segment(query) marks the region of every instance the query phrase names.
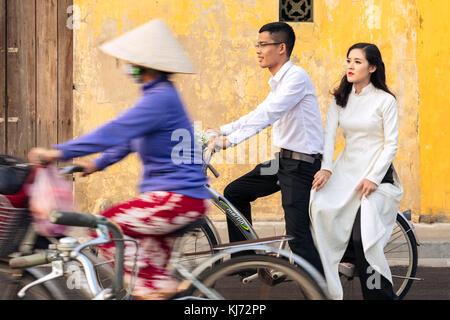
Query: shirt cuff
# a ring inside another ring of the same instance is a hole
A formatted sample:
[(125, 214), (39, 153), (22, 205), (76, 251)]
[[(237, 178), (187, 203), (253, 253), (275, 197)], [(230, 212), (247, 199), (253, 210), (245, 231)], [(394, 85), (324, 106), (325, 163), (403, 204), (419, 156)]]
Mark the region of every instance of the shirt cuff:
[(239, 130), (238, 130), (227, 136), (227, 140), (231, 143), (231, 146), (235, 146), (245, 140), (245, 136), (243, 139), (243, 136), (239, 134)]
[(226, 136), (232, 133), (233, 132), (233, 128), (231, 127), (233, 127), (232, 123), (228, 124), (227, 124), (220, 127), (220, 132), (221, 130), (222, 135)]

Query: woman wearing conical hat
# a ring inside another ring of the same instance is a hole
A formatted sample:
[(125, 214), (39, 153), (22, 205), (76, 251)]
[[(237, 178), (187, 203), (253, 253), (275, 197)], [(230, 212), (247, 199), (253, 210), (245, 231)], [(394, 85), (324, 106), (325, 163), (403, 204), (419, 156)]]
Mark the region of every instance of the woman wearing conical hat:
[[(200, 150), (196, 148), (190, 120), (174, 86), (168, 77), (172, 73), (194, 73), (194, 68), (178, 42), (162, 20), (157, 19), (143, 25), (101, 46), (101, 50), (106, 53), (129, 63), (130, 74), (142, 87), (142, 96), (134, 105), (116, 118), (92, 131), (77, 138), (55, 146), (51, 149), (35, 148), (29, 152), (29, 161), (38, 165), (43, 161), (50, 163), (59, 160), (65, 161), (95, 153), (103, 153), (100, 157), (92, 161), (81, 162), (85, 175), (102, 170), (122, 159), (130, 153), (137, 152), (143, 164), (143, 174), (140, 186), (140, 196), (113, 207), (101, 214), (119, 224), (126, 235), (139, 241), (139, 254), (138, 258), (139, 274), (135, 286), (134, 295), (141, 298), (166, 298), (175, 292), (178, 284), (164, 271), (172, 250), (173, 239), (166, 235), (204, 216), (208, 194), (203, 186), (208, 182), (198, 160)], [(132, 258), (135, 250), (132, 243), (128, 248), (127, 241), (125, 255)], [(107, 259), (112, 254), (114, 248), (108, 247), (103, 250)], [(183, 153), (176, 152), (180, 145), (179, 136), (186, 138), (182, 143)], [(125, 277), (129, 276), (131, 271), (125, 266), (126, 272)]]

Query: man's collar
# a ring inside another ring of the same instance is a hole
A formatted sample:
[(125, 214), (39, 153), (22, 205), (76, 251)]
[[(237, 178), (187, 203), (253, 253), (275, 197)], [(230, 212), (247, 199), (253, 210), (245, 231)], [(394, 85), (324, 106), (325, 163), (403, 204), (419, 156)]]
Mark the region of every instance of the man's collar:
[(277, 72), (275, 75), (270, 78), (269, 83), (270, 85), (276, 83), (278, 83), (287, 71), (293, 64), (289, 59)]

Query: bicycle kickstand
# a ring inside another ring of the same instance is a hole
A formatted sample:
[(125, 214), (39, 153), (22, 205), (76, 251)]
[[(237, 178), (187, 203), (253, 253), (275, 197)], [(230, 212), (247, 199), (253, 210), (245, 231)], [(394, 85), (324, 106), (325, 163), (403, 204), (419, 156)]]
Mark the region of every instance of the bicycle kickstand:
[(62, 259), (57, 261), (53, 261), (52, 264), (52, 272), (49, 274), (29, 284), (20, 290), (18, 294), (19, 297), (22, 298), (25, 296), (26, 291), (32, 287), (33, 287), (40, 284), (54, 279), (63, 276), (64, 273), (63, 268), (63, 263)]

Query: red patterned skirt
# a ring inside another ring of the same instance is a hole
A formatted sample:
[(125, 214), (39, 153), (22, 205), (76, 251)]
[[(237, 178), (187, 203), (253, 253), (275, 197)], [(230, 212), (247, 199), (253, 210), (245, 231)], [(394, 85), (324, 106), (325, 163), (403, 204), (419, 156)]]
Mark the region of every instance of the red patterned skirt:
[[(137, 261), (139, 270), (133, 294), (142, 297), (149, 295), (156, 290), (172, 290), (177, 284), (165, 271), (172, 252), (175, 237), (168, 235), (180, 228), (204, 216), (207, 209), (207, 201), (165, 191), (157, 191), (143, 194), (137, 198), (115, 206), (105, 211), (102, 215), (118, 224), (122, 229), (125, 235), (138, 241), (139, 245), (138, 257)], [(125, 280), (130, 280), (136, 249), (134, 244), (130, 242), (125, 242)], [(114, 251), (114, 244), (112, 243), (101, 247), (101, 253), (108, 260), (113, 259)]]

